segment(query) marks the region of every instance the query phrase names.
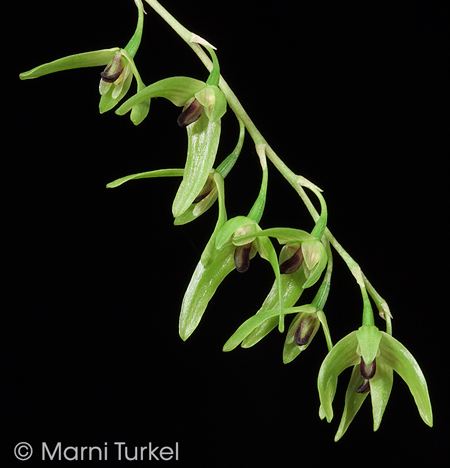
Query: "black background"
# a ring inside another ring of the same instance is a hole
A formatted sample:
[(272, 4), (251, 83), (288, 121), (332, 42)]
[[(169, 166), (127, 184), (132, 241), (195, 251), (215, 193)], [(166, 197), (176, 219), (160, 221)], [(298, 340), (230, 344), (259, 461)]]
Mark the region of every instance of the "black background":
[[(447, 157), (446, 43), (444, 2), (248, 2), (164, 1), (165, 6), (186, 26), (217, 46), (223, 74), (264, 136), (290, 167), (323, 188), (329, 209), (329, 226), (390, 305), (394, 318), (394, 334), (417, 358), (428, 380), (436, 424), (431, 430), (421, 420), (407, 387), (398, 375), (379, 432), (373, 433), (369, 398), (341, 441), (334, 443), (349, 374), (341, 376), (331, 425), (319, 420), (316, 376), (327, 349), (322, 333), (294, 363), (283, 365), (281, 357), (283, 337), (275, 332), (254, 348), (224, 354), (220, 348), (237, 327), (258, 309), (273, 280), (270, 265), (257, 258), (246, 275), (230, 274), (214, 297), (198, 329), (185, 344), (178, 336), (178, 313), (185, 288), (215, 222), (215, 208), (191, 225), (173, 227), (170, 207), (179, 182), (175, 179), (134, 181), (114, 190), (105, 190), (105, 184), (126, 174), (167, 167), (182, 167), (186, 149), (186, 133), (175, 124), (179, 110), (163, 99), (153, 100), (149, 117), (137, 128), (126, 117), (98, 113), (98, 69), (73, 70), (21, 83), (17, 75), (39, 64), (73, 53), (125, 45), (135, 28), (136, 9), (133, 1), (17, 2), (5, 16), (3, 47), (2, 208), (6, 240), (3, 244), (1, 358), (3, 440), (0, 454), (9, 467), (19, 465), (12, 452), (16, 443), (27, 440), (37, 452), (25, 465), (37, 467), (41, 442), (71, 446), (101, 446), (121, 441), (129, 446), (180, 445), (179, 466), (256, 466), (262, 463), (289, 466), (317, 463), (441, 462), (448, 439), (446, 390), (447, 288), (448, 186), (444, 162)], [(144, 38), (135, 60), (145, 84), (173, 75), (187, 75), (206, 80), (208, 74), (192, 52), (147, 5)], [(338, 256), (326, 310), (334, 342), (360, 326), (361, 300), (357, 285)], [(248, 213), (261, 182), (258, 161), (249, 137), (242, 154), (227, 182), (228, 217)], [(297, 196), (273, 169), (262, 227), (285, 225), (310, 230), (313, 224)], [(230, 113), (224, 119), (219, 159), (234, 147), (238, 129)], [(91, 462), (89, 466), (122, 466), (126, 461)]]

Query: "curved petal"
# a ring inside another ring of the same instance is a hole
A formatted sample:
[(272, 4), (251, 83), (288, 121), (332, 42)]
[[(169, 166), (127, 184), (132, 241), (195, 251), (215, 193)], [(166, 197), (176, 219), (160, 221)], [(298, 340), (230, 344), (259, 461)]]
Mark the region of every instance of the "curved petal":
[[(282, 302), (284, 308), (288, 308), (293, 307), (300, 297), (303, 291), (302, 285), (305, 280), (303, 270), (299, 270), (289, 275), (281, 275), (280, 281), (280, 285), (282, 292)], [(252, 347), (262, 339), (276, 327), (279, 323), (279, 317), (272, 317), (264, 322), (253, 330), (243, 341), (241, 346), (244, 348)], [(279, 309), (279, 293), (277, 281), (275, 280), (269, 293), (262, 305), (257, 314), (265, 310), (274, 309)]]
[(394, 338), (384, 332), (381, 332), (382, 335), (380, 345), (380, 359), (398, 373), (407, 384), (413, 396), (419, 411), (420, 415), (425, 423), (431, 427), (433, 424), (433, 418), (431, 405), (426, 380), (417, 362), (407, 348)]
[(321, 413), (326, 417), (328, 422), (332, 421), (333, 415), (332, 404), (336, 390), (338, 377), (340, 373), (348, 367), (355, 365), (359, 362), (360, 358), (356, 353), (357, 343), (356, 331), (354, 331), (339, 341), (331, 350), (325, 358), (321, 366), (318, 377), (318, 388), (321, 407)]
[(143, 101), (153, 97), (162, 97), (168, 99), (175, 105), (179, 107), (184, 106), (188, 100), (194, 96), (198, 91), (205, 87), (205, 83), (199, 80), (187, 77), (180, 76), (176, 77), (172, 77), (158, 81), (148, 86), (133, 96), (121, 105), (116, 111), (116, 115), (124, 115), (136, 105)]

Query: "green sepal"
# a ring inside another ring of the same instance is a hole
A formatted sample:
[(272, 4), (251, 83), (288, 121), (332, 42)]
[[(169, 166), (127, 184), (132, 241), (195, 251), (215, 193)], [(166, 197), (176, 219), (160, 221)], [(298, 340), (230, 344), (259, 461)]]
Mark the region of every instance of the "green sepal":
[(306, 272), (307, 280), (304, 285), (305, 289), (314, 285), (319, 279), (328, 262), (328, 256), (325, 247), (321, 241), (315, 239), (313, 240), (303, 242), (301, 246), (305, 264), (307, 268)]
[(133, 79), (133, 73), (131, 65), (132, 60), (123, 48), (119, 52), (123, 68), (123, 73), (125, 76), (121, 79), (124, 81), (122, 85), (117, 85), (114, 83), (108, 83), (109, 87), (103, 95), (102, 86), (104, 83), (100, 80), (100, 86), (101, 98), (99, 104), (99, 112), (102, 114), (114, 108), (123, 98), (129, 90)]
[(363, 357), (365, 364), (371, 364), (377, 356), (379, 352), (379, 347), (381, 339), (381, 331), (375, 326), (361, 326), (357, 331), (358, 349), (356, 350), (357, 354)]
[[(257, 313), (258, 314), (266, 310), (275, 309), (279, 309), (280, 305), (279, 300), (279, 287), (282, 291), (282, 304), (284, 308), (288, 308), (293, 307), (300, 297), (304, 290), (302, 286), (305, 280), (303, 269), (300, 269), (293, 273), (286, 275), (280, 275), (280, 281), (279, 286), (277, 280), (275, 280), (269, 293)], [(241, 345), (244, 349), (252, 347), (279, 325), (279, 317), (275, 316), (265, 321), (253, 330), (250, 334), (246, 336)]]
[(133, 35), (125, 47), (126, 50), (130, 56), (130, 57), (134, 58), (135, 55), (139, 47), (142, 38), (144, 18), (144, 8), (143, 4), (141, 0), (134, 0), (136, 5), (138, 9), (138, 20), (137, 25), (135, 31)]
[(283, 297), (281, 285), (280, 270), (278, 262), (278, 258), (275, 250), (272, 243), (268, 237), (263, 236), (261, 237), (257, 237), (256, 241), (258, 246), (258, 252), (262, 258), (268, 261), (271, 265), (275, 275), (278, 287), (279, 305), (279, 321), (278, 328), (280, 333), (284, 332), (284, 311), (282, 297)]
[(45, 64), (40, 65), (26, 72), (21, 73), (19, 76), (21, 80), (34, 79), (49, 74), (61, 71), (79, 68), (92, 67), (106, 65), (120, 49), (116, 47), (116, 48), (98, 50), (67, 56)]
[(155, 97), (161, 97), (167, 99), (180, 108), (199, 91), (205, 87), (205, 83), (190, 77), (177, 76), (160, 80), (146, 87), (123, 103), (115, 112), (118, 115), (123, 115), (130, 111), (134, 106), (148, 99)]
[(217, 166), (216, 171), (221, 174), (224, 179), (229, 173), (234, 166), (241, 152), (243, 145), (245, 137), (245, 126), (241, 119), (236, 116), (239, 124), (239, 134), (238, 141), (233, 151)]
[(321, 420), (325, 416), (329, 423), (333, 417), (332, 403), (336, 392), (338, 376), (347, 368), (360, 362), (360, 357), (356, 354), (356, 350), (358, 343), (356, 331), (353, 331), (338, 342), (326, 356), (320, 368), (318, 378), (318, 389), (321, 406), (319, 413)]
[(225, 204), (224, 180), (221, 174), (216, 171), (213, 176), (214, 178), (214, 182), (216, 186), (218, 202), (218, 217), (213, 233), (210, 238), (202, 253), (201, 258), (201, 263), (206, 267), (209, 263), (212, 256), (215, 251), (215, 241), (217, 234), (220, 230), (227, 220), (227, 216)]
[(264, 210), (266, 202), (268, 181), (268, 170), (266, 156), (266, 144), (256, 144), (256, 149), (260, 162), (262, 170), (262, 179), (260, 189), (258, 196), (248, 214), (248, 217), (259, 223), (262, 217)]
[(185, 169), (182, 181), (174, 199), (172, 207), (172, 211), (174, 218), (181, 216), (189, 207), (205, 184), (207, 179), (214, 164), (220, 140), (221, 124), (220, 120), (213, 122), (209, 121), (206, 115), (202, 114), (198, 120), (192, 124), (186, 127), (188, 138), (188, 148)]
[(179, 177), (183, 176), (184, 169), (162, 169), (158, 170), (143, 172), (129, 175), (115, 180), (107, 184), (105, 188), (115, 188), (130, 180), (134, 180), (147, 178), (170, 177)]
[(393, 369), (381, 360), (378, 360), (376, 366), (376, 372), (374, 377), (370, 381), (370, 391), (373, 411), (373, 430), (377, 431), (379, 427), (386, 407), (389, 399), (393, 384)]
[(245, 237), (247, 241), (238, 244), (234, 243), (234, 245), (243, 245), (253, 241), (255, 237), (253, 234), (256, 232), (257, 226), (255, 222), (249, 218), (242, 216), (237, 216), (227, 221), (222, 227), (217, 234), (215, 242), (216, 249), (220, 249), (228, 243), (232, 244), (232, 238), (237, 230), (240, 228), (251, 233), (246, 236), (240, 236), (240, 238)]
[[(147, 116), (149, 112), (151, 99), (149, 98), (132, 107), (131, 111), (130, 118), (134, 125), (139, 125)], [(129, 65), (136, 80), (137, 84), (137, 93), (145, 89), (145, 85), (142, 80), (136, 66), (131, 54), (129, 56), (127, 50), (124, 50), (123, 53), (128, 58)]]
[(421, 417), (426, 424), (431, 427), (433, 423), (432, 409), (427, 386), (426, 380), (416, 360), (404, 345), (391, 336), (384, 332), (381, 332), (380, 353), (380, 358), (397, 373), (398, 373), (408, 386), (413, 396)]
[[(307, 232), (301, 230), (290, 228), (270, 228), (259, 231), (255, 236), (264, 236), (277, 238), (277, 239), (280, 244), (285, 244), (289, 242), (302, 242), (310, 240), (315, 240), (313, 236)], [(240, 239), (243, 241), (252, 236), (249, 234), (247, 235), (243, 235)]]
[(215, 52), (211, 47), (204, 44), (203, 44), (208, 51), (211, 57), (213, 64), (213, 66), (209, 76), (206, 83), (209, 85), (218, 86), (220, 78), (220, 67), (219, 62), (217, 56)]
[(200, 260), (198, 263), (183, 299), (179, 321), (179, 333), (181, 338), (185, 340), (191, 335), (198, 325), (204, 313), (209, 302), (220, 284), (229, 273), (235, 269), (234, 258), (234, 246), (228, 245), (211, 256), (208, 266), (206, 268)]
[(214, 204), (218, 197), (218, 193), (215, 184), (210, 193), (203, 199), (197, 203), (193, 203), (178, 217), (174, 219), (174, 225), (183, 225), (193, 221), (198, 217), (205, 212)]
[[(245, 321), (227, 341), (223, 347), (223, 351), (227, 352), (234, 349), (254, 330), (264, 322), (274, 317), (279, 318), (279, 309), (272, 309), (270, 310), (266, 310), (254, 315)], [(316, 307), (309, 305), (304, 305), (302, 306), (287, 308), (283, 309), (284, 314), (290, 314), (305, 311), (316, 312)]]
[[(360, 371), (360, 364), (354, 366), (352, 373), (346, 392), (344, 409), (339, 427), (334, 439), (337, 442), (345, 433), (369, 393), (357, 393), (357, 389), (363, 382), (363, 378)], [(371, 385), (372, 385), (372, 378)]]
[(328, 215), (327, 206), (324, 198), (321, 193), (317, 190), (309, 187), (319, 199), (321, 207), (321, 213), (319, 218), (316, 222), (314, 227), (311, 233), (316, 239), (320, 241), (324, 234), (327, 223)]

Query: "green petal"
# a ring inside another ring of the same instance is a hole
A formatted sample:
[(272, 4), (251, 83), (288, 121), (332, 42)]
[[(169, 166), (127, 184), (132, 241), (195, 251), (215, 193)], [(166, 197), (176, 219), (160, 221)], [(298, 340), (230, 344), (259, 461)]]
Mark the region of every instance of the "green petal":
[[(314, 240), (314, 237), (306, 231), (290, 228), (270, 228), (259, 231), (255, 236), (265, 236), (277, 238), (280, 244), (284, 244), (290, 242), (303, 242), (309, 240)], [(250, 234), (245, 236), (241, 236), (243, 241), (252, 236)]]
[[(222, 227), (217, 234), (216, 241), (216, 249), (221, 249), (231, 238), (234, 234), (236, 230), (242, 227), (248, 226), (250, 228), (254, 225), (256, 231), (256, 223), (252, 220), (244, 216), (237, 216), (227, 221)], [(251, 233), (248, 241), (246, 242), (251, 242), (255, 236)], [(239, 236), (240, 238), (245, 236)], [(242, 245), (246, 243), (244, 242)]]
[[(265, 321), (273, 317), (279, 318), (279, 309), (273, 309), (271, 310), (266, 310), (254, 315), (244, 322), (229, 339), (225, 344), (222, 351), (228, 352), (236, 348), (253, 330), (261, 325)], [(303, 311), (316, 312), (316, 307), (309, 305), (304, 305), (297, 307), (287, 308), (283, 309), (285, 314), (297, 313)]]
[[(149, 112), (151, 99), (150, 98), (143, 101), (136, 105), (131, 109), (130, 118), (134, 125), (139, 125), (147, 116)], [(137, 84), (137, 91), (138, 93), (144, 89), (145, 89), (145, 85), (142, 80), (133, 59), (126, 50), (122, 50), (122, 54), (128, 59), (129, 65), (136, 80)]]
[[(99, 107), (99, 112), (102, 114), (114, 108), (118, 103), (126, 95), (130, 88), (133, 80), (133, 74), (130, 69), (127, 77), (126, 77), (121, 90), (119, 94), (114, 97), (116, 89), (116, 86), (113, 82), (107, 92), (101, 96)], [(127, 63), (124, 67), (128, 67)]]
[(123, 115), (130, 111), (136, 105), (145, 100), (155, 97), (162, 97), (168, 99), (175, 105), (181, 107), (200, 90), (205, 86), (205, 83), (199, 80), (187, 77), (171, 77), (151, 84), (122, 104), (116, 111), (116, 115)]
[(389, 399), (393, 383), (393, 372), (392, 368), (384, 363), (382, 359), (377, 359), (376, 364), (376, 372), (374, 377), (370, 381), (370, 390), (372, 402), (374, 426), (373, 424), (373, 430), (377, 431), (380, 425), (382, 418)]
[(183, 175), (185, 169), (163, 169), (157, 170), (144, 172), (133, 174), (117, 179), (114, 181), (107, 184), (106, 188), (115, 188), (119, 186), (128, 181), (133, 180), (146, 178), (169, 177), (178, 177)]
[(345, 433), (369, 393), (357, 393), (356, 390), (363, 382), (363, 378), (360, 372), (360, 364), (354, 366), (350, 380), (347, 389), (345, 397), (345, 404), (344, 409), (339, 427), (334, 439), (337, 442)]
[(225, 203), (224, 180), (221, 174), (216, 171), (213, 176), (217, 194), (218, 202), (218, 218), (213, 232), (201, 255), (201, 263), (206, 267), (209, 263), (211, 258), (214, 254), (215, 250), (215, 241), (217, 234), (226, 222), (227, 218)]
[(214, 188), (205, 198), (198, 203), (193, 204), (180, 216), (174, 219), (174, 225), (183, 225), (193, 221), (198, 217), (208, 210), (214, 204), (218, 197), (218, 191)]
[(198, 325), (204, 313), (209, 302), (220, 284), (229, 273), (235, 268), (234, 259), (234, 253), (235, 247), (231, 245), (214, 254), (206, 268), (200, 260), (195, 270), (183, 299), (179, 321), (179, 334), (184, 341), (190, 336)]
[(116, 52), (120, 50), (119, 48), (113, 48), (111, 49), (106, 49), (88, 52), (72, 55), (47, 63), (41, 65), (19, 75), (21, 80), (32, 79), (52, 73), (72, 69), (98, 66), (107, 65)]
[(356, 354), (356, 350), (358, 343), (355, 330), (339, 341), (331, 350), (327, 355), (322, 364), (319, 372), (318, 381), (318, 388), (322, 411), (329, 423), (333, 419), (333, 414), (332, 404), (337, 386), (338, 375), (346, 368), (356, 364), (360, 361), (360, 357)]
[(224, 93), (216, 86), (208, 85), (195, 94), (196, 99), (205, 107), (205, 111), (210, 121), (213, 122), (221, 118), (226, 113), (227, 103)]
[[(282, 303), (284, 308), (288, 308), (293, 307), (300, 297), (303, 291), (302, 285), (305, 280), (303, 270), (299, 269), (295, 273), (287, 275), (281, 275), (280, 284), (282, 292)], [(264, 322), (253, 330), (243, 341), (241, 347), (248, 348), (253, 346), (257, 343), (273, 330), (279, 323), (279, 317), (272, 317)], [(257, 314), (263, 311), (273, 309), (279, 309), (279, 293), (277, 281), (275, 280), (269, 293), (262, 305)]]
[(307, 270), (307, 280), (303, 286), (305, 289), (314, 285), (319, 279), (328, 262), (328, 256), (324, 245), (319, 241), (316, 240), (312, 241), (307, 241), (302, 244), (302, 251), (305, 261), (304, 266)]
[(381, 332), (380, 352), (381, 351), (380, 357), (384, 363), (389, 366), (401, 376), (408, 386), (413, 396), (419, 411), (420, 415), (425, 423), (431, 427), (433, 424), (433, 418), (431, 405), (426, 380), (416, 360), (405, 346), (388, 334)]
[(202, 116), (194, 123), (186, 127), (188, 138), (188, 149), (185, 169), (182, 181), (173, 202), (172, 212), (175, 219), (185, 212), (193, 202), (205, 184), (212, 169), (214, 164), (220, 139), (221, 125), (221, 121), (210, 122), (206, 115), (202, 114)]

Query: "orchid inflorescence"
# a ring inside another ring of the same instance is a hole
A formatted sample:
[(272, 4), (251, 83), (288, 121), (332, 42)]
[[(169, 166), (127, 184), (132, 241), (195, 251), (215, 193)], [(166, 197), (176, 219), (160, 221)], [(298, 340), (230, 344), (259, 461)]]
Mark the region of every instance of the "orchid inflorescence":
[[(211, 72), (206, 81), (184, 76), (169, 77), (145, 86), (134, 62), (140, 44), (144, 25), (144, 6), (142, 0), (134, 0), (138, 10), (138, 20), (135, 32), (125, 48), (117, 47), (72, 55), (36, 67), (20, 75), (21, 80), (31, 79), (55, 72), (77, 68), (105, 66), (100, 75), (100, 114), (117, 107), (116, 115), (130, 114), (131, 121), (138, 126), (149, 114), (151, 99), (157, 97), (165, 98), (182, 109), (177, 121), (180, 126), (186, 128), (188, 143), (186, 162), (183, 168), (161, 169), (129, 175), (109, 183), (107, 188), (115, 188), (131, 180), (162, 177), (182, 177), (172, 205), (174, 225), (182, 225), (193, 221), (218, 202), (218, 217), (213, 232), (202, 253), (183, 299), (179, 321), (179, 334), (184, 341), (194, 332), (217, 288), (233, 270), (243, 273), (248, 269), (251, 259), (258, 255), (269, 262), (275, 277), (273, 285), (259, 310), (242, 324), (224, 345), (223, 350), (230, 351), (240, 345), (244, 348), (252, 347), (275, 328), (284, 333), (286, 315), (295, 314), (286, 333), (282, 361), (289, 363), (308, 347), (321, 327), (329, 351), (319, 370), (318, 383), (320, 405), (319, 416), (329, 422), (333, 417), (332, 404), (336, 390), (338, 377), (346, 368), (354, 366), (347, 390), (342, 418), (335, 440), (342, 437), (368, 394), (372, 399), (374, 430), (378, 429), (391, 392), (394, 370), (402, 377), (409, 387), (424, 422), (432, 427), (432, 412), (426, 381), (417, 362), (408, 350), (392, 336), (391, 314), (386, 303), (363, 274), (359, 266), (336, 240), (327, 227), (327, 205), (319, 188), (301, 176), (293, 173), (280, 159), (261, 135), (221, 75), (215, 48), (205, 40), (187, 30), (155, 0), (145, 0), (181, 37), (193, 50)], [(324, 310), (329, 293), (333, 264), (331, 245), (343, 259), (359, 285), (363, 299), (362, 326), (333, 345)], [(287, 227), (261, 227), (267, 193), (268, 169), (267, 160), (271, 161), (299, 195), (314, 219), (315, 225), (311, 232)], [(253, 139), (262, 171), (260, 193), (248, 213), (228, 219), (225, 204), (225, 179), (242, 151), (246, 131)], [(221, 120), (228, 107), (233, 110), (239, 124), (239, 133), (234, 151), (219, 164), (215, 164), (221, 133)], [(311, 303), (298, 305), (303, 290), (317, 286), (317, 291)], [(371, 301), (375, 303), (381, 318), (386, 322), (386, 332), (376, 326)], [(322, 208), (318, 214), (306, 193), (305, 187), (317, 198)], [(137, 85), (136, 93), (118, 106), (130, 90), (134, 77)], [(276, 239), (282, 247), (278, 255), (271, 239)]]

